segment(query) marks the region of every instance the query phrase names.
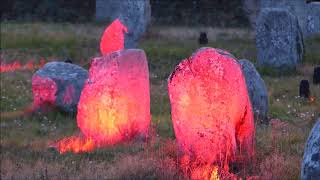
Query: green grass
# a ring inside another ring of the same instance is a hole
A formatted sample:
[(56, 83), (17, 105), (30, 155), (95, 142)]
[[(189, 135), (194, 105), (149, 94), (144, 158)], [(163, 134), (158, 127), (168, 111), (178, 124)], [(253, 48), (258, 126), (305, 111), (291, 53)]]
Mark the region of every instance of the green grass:
[[(167, 92), (167, 79), (174, 68), (180, 61), (190, 56), (199, 47), (196, 37), (198, 30), (181, 27), (153, 27), (140, 44), (139, 48), (144, 49), (147, 55), (149, 64), (151, 86), (151, 111), (152, 115), (151, 138), (147, 143), (129, 143), (101, 149), (88, 153), (59, 155), (55, 150), (48, 148), (48, 143), (70, 135), (79, 133), (76, 123), (76, 118), (59, 112), (52, 112), (45, 114), (35, 114), (27, 116), (13, 116), (0, 120), (1, 178), (4, 179), (19, 179), (23, 178), (36, 179), (66, 178), (77, 179), (121, 179), (132, 177), (143, 179), (174, 179), (183, 178), (179, 172), (176, 161), (177, 154), (173, 127), (170, 112), (170, 104)], [(319, 65), (320, 36), (316, 36), (305, 41), (307, 49), (303, 65), (296, 70), (284, 76), (280, 76), (269, 69), (259, 69), (266, 83), (269, 95), (269, 113), (270, 119), (280, 119), (269, 126), (256, 125), (257, 160), (254, 170), (250, 175), (265, 177), (285, 176), (282, 179), (298, 179), (303, 147), (309, 131), (316, 117), (320, 115), (320, 87), (311, 84), (312, 95), (316, 97), (317, 103), (311, 103), (297, 97), (299, 81), (303, 79), (311, 80), (313, 66)], [(32, 59), (37, 64), (41, 58), (48, 60), (73, 58), (75, 63), (86, 67), (92, 57), (99, 56), (99, 42), (104, 26), (96, 24), (80, 24), (14, 23), (1, 23), (1, 61), (8, 63), (16, 60), (25, 63)], [(23, 109), (32, 103), (31, 78), (34, 71), (17, 71), (13, 72), (1, 73), (0, 104), (1, 113), (12, 112)], [(239, 29), (222, 29), (208, 28), (209, 42), (208, 46), (227, 50), (240, 59), (244, 58), (256, 63), (256, 50), (251, 31)], [(273, 162), (276, 168), (272, 168)], [(291, 162), (287, 164), (284, 160)]]

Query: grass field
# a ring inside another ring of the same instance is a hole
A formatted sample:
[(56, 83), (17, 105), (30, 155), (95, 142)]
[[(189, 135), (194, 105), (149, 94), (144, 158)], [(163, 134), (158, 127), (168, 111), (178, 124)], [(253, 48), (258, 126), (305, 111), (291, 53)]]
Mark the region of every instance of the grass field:
[[(48, 143), (69, 135), (78, 133), (75, 116), (68, 115), (58, 112), (50, 112), (46, 114), (35, 114), (31, 116), (19, 116), (3, 117), (8, 112), (16, 112), (23, 109), (32, 103), (31, 78), (34, 71), (20, 71), (1, 73), (1, 91), (0, 109), (2, 114), (0, 123), (1, 131), (0, 145), (1, 151), (1, 179), (149, 179), (175, 179), (184, 178), (179, 171), (177, 164), (176, 146), (170, 114), (170, 105), (167, 93), (167, 78), (176, 65), (200, 47), (197, 43), (197, 35), (200, 30), (207, 30), (209, 38), (209, 46), (227, 50), (233, 54), (239, 59), (245, 58), (256, 62), (256, 52), (254, 35), (251, 31), (243, 29), (196, 28), (175, 27), (152, 27), (140, 43), (140, 48), (145, 50), (149, 63), (151, 87), (151, 111), (152, 115), (151, 138), (145, 143), (129, 143), (107, 148), (96, 150), (90, 153), (76, 154), (69, 153), (62, 155), (47, 147)], [(306, 50), (304, 62), (296, 71), (284, 76), (278, 76), (271, 71), (261, 70), (262, 74), (267, 86), (269, 95), (269, 115), (272, 120), (269, 126), (256, 124), (256, 143), (257, 159), (249, 176), (257, 176), (263, 179), (299, 179), (300, 173), (300, 167), (304, 145), (309, 132), (316, 118), (320, 116), (320, 87), (311, 84), (311, 93), (317, 100), (312, 103), (298, 97), (298, 88), (300, 80), (305, 79), (311, 80), (314, 65), (320, 65), (320, 35), (305, 40)], [(92, 57), (99, 56), (99, 39), (105, 27), (94, 24), (85, 24), (1, 23), (1, 63), (8, 63), (18, 60), (23, 64), (31, 60), (35, 63), (39, 63), (42, 58), (48, 61), (59, 59), (72, 58), (74, 62), (88, 68), (88, 63)]]

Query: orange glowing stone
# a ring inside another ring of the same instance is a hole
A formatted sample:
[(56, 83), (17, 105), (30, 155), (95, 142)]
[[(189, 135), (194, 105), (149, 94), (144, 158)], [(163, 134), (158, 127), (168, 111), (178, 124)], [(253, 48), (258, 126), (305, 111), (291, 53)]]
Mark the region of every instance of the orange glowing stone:
[(211, 48), (202, 48), (197, 51), (189, 58), (183, 61), (175, 68), (168, 81), (168, 88), (171, 105), (171, 111), (175, 134), (181, 155), (180, 161), (182, 166), (193, 166), (196, 164), (211, 164), (227, 170), (229, 163), (239, 160), (250, 160), (254, 153), (254, 147), (255, 131), (252, 111), (244, 77), (240, 67), (232, 55), (225, 51)]
[(56, 146), (60, 153), (71, 151), (76, 153), (90, 151), (96, 147), (102, 147), (136, 139), (146, 139), (150, 123), (150, 102), (148, 65), (144, 51), (135, 49), (130, 49), (121, 51), (114, 52), (100, 58), (96, 58), (92, 60), (89, 72), (89, 77), (83, 88), (78, 106), (77, 123), (84, 137), (75, 137), (67, 138), (57, 143)]
[(124, 33), (128, 33), (128, 30), (126, 26), (122, 24), (120, 20), (118, 19), (116, 19), (106, 28), (101, 39), (100, 44), (100, 50), (103, 56), (104, 55), (105, 55), (112, 52), (124, 49)]
[(141, 50), (137, 50), (131, 49), (129, 50), (119, 51), (100, 58), (93, 59), (89, 73), (89, 78), (84, 87), (79, 101), (77, 119), (78, 125), (82, 132), (87, 137), (91, 137), (96, 141), (102, 144), (114, 144), (122, 141), (131, 139), (136, 136), (143, 137), (147, 136), (150, 120), (150, 109), (149, 78), (148, 67), (145, 53)]

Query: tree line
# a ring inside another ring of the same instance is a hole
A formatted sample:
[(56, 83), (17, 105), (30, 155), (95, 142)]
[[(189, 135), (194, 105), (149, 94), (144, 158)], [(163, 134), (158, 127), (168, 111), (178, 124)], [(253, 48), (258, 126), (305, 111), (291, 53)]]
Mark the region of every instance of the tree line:
[[(248, 22), (241, 5), (242, 0), (161, 0), (150, 0), (153, 23), (167, 25), (200, 25), (223, 26), (247, 26)], [(32, 21), (68, 22), (86, 22), (95, 20), (95, 0), (17, 0), (2, 0), (1, 11), (1, 20)]]

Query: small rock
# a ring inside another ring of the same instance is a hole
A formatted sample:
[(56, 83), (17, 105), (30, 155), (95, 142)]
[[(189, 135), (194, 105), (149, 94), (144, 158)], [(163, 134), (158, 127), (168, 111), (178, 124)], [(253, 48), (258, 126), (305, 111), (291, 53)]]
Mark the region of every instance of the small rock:
[(72, 64), (74, 62), (70, 59), (68, 58), (64, 60), (65, 63), (69, 63)]
[(304, 180), (313, 180), (320, 179), (320, 118), (318, 118), (317, 121), (314, 126), (310, 133), (307, 141), (305, 146), (303, 159), (301, 171), (301, 179)]
[(81, 67), (74, 64), (67, 63), (63, 62), (50, 62), (40, 69), (33, 75), (32, 80), (33, 102), (34, 110), (45, 108), (46, 106), (50, 106), (58, 108), (66, 112), (71, 113), (76, 112), (77, 106), (83, 86), (88, 76), (88, 72)]
[(318, 66), (314, 68), (313, 79), (313, 83), (316, 84), (320, 84), (320, 66)]
[(208, 42), (207, 33), (203, 32), (201, 32), (200, 35), (199, 39), (198, 40), (198, 41), (200, 45), (204, 45), (208, 44)]
[(301, 80), (299, 87), (299, 95), (300, 97), (309, 98), (310, 96), (310, 92), (309, 81), (307, 80)]

